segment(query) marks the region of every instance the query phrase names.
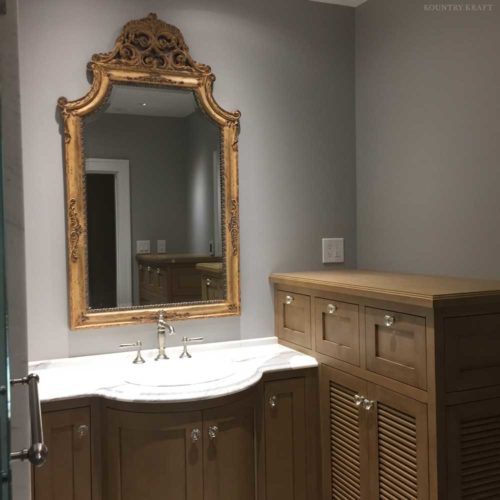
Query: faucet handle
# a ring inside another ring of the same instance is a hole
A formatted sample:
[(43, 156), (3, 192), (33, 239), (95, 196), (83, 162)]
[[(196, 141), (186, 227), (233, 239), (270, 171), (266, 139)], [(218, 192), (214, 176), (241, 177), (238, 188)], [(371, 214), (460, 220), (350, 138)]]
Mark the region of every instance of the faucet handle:
[(132, 343), (124, 343), (119, 345), (120, 348), (133, 347), (137, 347), (137, 353), (135, 358), (133, 362), (135, 364), (141, 364), (145, 363), (145, 361), (143, 357), (141, 352), (142, 350), (142, 341), (138, 340), (136, 342)]
[(187, 346), (189, 342), (200, 342), (204, 340), (204, 338), (202, 337), (186, 337), (186, 336), (182, 338), (183, 348), (183, 350), (180, 356), (180, 358), (187, 357), (187, 358), (191, 358), (192, 357), (190, 353), (188, 351)]

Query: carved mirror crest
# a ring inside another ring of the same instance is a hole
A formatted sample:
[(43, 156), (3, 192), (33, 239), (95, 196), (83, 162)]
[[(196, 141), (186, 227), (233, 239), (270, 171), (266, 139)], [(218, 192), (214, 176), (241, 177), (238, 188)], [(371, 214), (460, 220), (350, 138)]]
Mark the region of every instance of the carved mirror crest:
[(161, 310), (171, 320), (237, 315), (240, 311), (239, 262), (238, 137), (240, 112), (226, 112), (215, 102), (212, 91), (215, 78), (209, 66), (194, 61), (180, 31), (152, 15), (126, 23), (111, 52), (94, 55), (88, 66), (93, 78), (89, 93), (80, 99), (71, 102), (62, 97), (58, 102), (64, 125), (68, 275), (70, 325), (73, 329), (154, 322)]

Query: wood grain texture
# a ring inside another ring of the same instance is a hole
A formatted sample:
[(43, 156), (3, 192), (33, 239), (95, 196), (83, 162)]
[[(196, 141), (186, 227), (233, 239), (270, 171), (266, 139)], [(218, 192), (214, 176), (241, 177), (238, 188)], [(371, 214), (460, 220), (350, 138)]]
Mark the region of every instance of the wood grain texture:
[(49, 450), (47, 462), (43, 467), (33, 469), (34, 477), (34, 500), (89, 500), (93, 498), (92, 491), (91, 432), (90, 407), (81, 407), (43, 413), (43, 419), (44, 437)]
[(476, 297), (494, 296), (500, 299), (500, 281), (404, 274), (357, 270), (340, 270), (334, 271), (297, 272), (293, 273), (274, 273), (270, 276), (271, 282), (281, 285), (304, 286), (318, 290), (335, 291), (339, 293), (348, 293), (349, 295), (387, 300), (395, 299), (399, 302), (413, 303), (417, 305), (431, 306), (456, 299)]

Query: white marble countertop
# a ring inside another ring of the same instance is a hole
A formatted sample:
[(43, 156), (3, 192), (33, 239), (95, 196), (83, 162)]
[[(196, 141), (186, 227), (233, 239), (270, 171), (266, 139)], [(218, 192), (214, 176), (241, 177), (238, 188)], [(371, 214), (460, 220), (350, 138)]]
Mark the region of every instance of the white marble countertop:
[[(257, 383), (265, 372), (318, 367), (317, 361), (313, 358), (278, 344), (276, 336), (266, 338), (218, 343), (191, 345), (189, 349), (193, 358), (178, 360), (182, 348), (176, 347), (166, 349), (170, 360), (154, 361), (156, 350), (142, 351), (146, 364), (134, 365), (135, 351), (108, 354), (41, 361), (30, 363), (30, 371), (40, 376), (39, 392), (41, 401), (46, 402), (74, 398), (99, 396), (114, 400), (129, 402), (177, 402), (209, 399), (237, 393)], [(224, 377), (217, 380), (192, 384), (174, 385), (155, 386), (126, 382), (142, 377), (148, 369), (153, 373), (161, 374), (162, 366), (169, 367), (172, 375), (174, 366), (180, 366), (185, 371), (203, 379), (202, 373), (207, 373), (207, 377), (217, 378), (216, 374), (222, 365), (229, 368)]]

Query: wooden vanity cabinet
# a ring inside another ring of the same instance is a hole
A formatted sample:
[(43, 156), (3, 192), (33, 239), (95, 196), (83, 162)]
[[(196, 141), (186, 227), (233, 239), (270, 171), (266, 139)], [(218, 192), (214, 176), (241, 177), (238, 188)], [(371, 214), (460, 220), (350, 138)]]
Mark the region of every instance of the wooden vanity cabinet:
[[(320, 408), (323, 499), (420, 500), (497, 499), (500, 494), (500, 282), (345, 270), (304, 273), (274, 274), (271, 279), (275, 286), (276, 334), (283, 344), (316, 357), (320, 365)], [(300, 297), (301, 308), (293, 311), (293, 328), (286, 329), (283, 312), (287, 297)], [(310, 346), (303, 340), (306, 331)]]
[(227, 499), (250, 500), (305, 500), (317, 498), (319, 477), (316, 470), (319, 456), (317, 429), (317, 369), (267, 373), (260, 383), (240, 393), (216, 399), (189, 403), (127, 403), (103, 399), (85, 400), (88, 406), (76, 407), (78, 400), (44, 404), (44, 426), (50, 458), (46, 466), (34, 469), (34, 500), (161, 500), (168, 498), (179, 500), (218, 500)]
[(66, 406), (59, 404), (45, 405), (43, 416), (44, 439), (49, 449), (48, 459), (44, 466), (33, 468), (33, 500), (92, 500), (91, 424), (91, 406), (84, 406), (80, 407), (71, 405)]

